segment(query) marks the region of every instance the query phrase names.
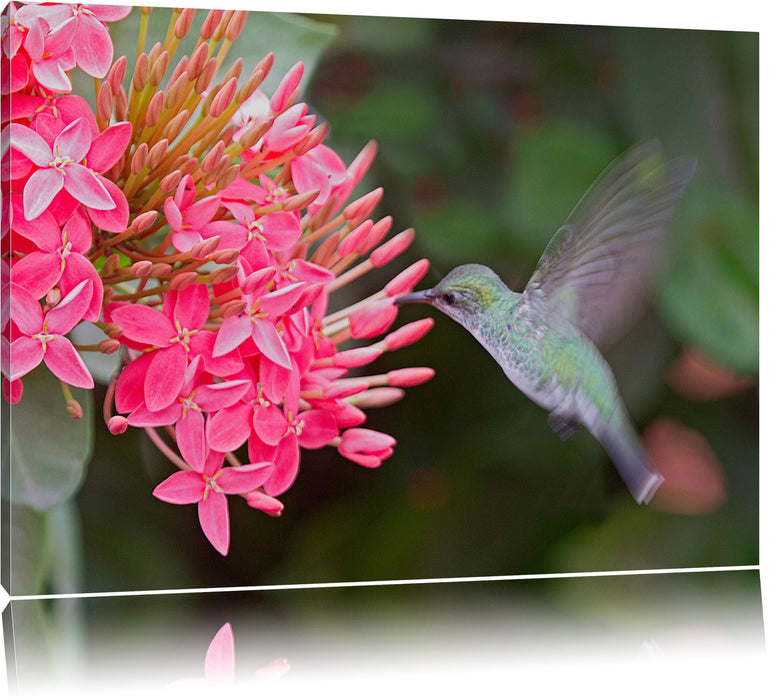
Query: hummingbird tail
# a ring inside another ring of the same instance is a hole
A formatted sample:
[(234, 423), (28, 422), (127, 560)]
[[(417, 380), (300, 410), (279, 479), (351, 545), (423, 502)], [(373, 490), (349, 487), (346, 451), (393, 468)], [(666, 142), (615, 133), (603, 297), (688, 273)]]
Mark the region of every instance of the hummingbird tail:
[(603, 446), (635, 499), (639, 503), (648, 503), (664, 480), (663, 476), (654, 470), (635, 431), (627, 421), (623, 423), (605, 426), (598, 437)]

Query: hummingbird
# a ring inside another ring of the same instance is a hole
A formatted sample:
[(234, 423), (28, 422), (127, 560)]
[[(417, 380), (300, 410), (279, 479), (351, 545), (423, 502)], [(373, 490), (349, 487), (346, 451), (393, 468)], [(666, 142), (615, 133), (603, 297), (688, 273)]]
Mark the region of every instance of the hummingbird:
[(510, 381), (533, 401), (549, 412), (548, 424), (563, 439), (568, 439), (582, 424), (601, 443), (637, 503), (648, 503), (665, 479), (652, 467), (618, 390), (612, 370), (599, 349), (613, 340), (636, 314), (657, 264), (670, 219), (681, 195), (695, 172), (696, 158), (682, 157), (663, 162), (658, 141), (653, 139), (630, 148), (610, 164), (592, 184), (557, 233), (550, 240), (522, 293), (512, 291), (490, 267), (474, 263), (456, 267), (432, 288), (397, 297), (396, 303), (428, 303), (466, 328), (499, 364)]

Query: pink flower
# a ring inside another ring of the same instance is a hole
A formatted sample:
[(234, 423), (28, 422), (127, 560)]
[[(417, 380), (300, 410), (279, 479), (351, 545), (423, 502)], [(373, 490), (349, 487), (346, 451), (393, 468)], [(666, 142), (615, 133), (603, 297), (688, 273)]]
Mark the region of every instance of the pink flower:
[(11, 343), (11, 381), (22, 377), (44, 361), (51, 372), (65, 383), (78, 387), (93, 388), (94, 382), (87, 368), (70, 341), (64, 337), (83, 317), (88, 307), (91, 296), (90, 281), (84, 280), (73, 289), (60, 303), (45, 314), (38, 301), (25, 289), (11, 282), (11, 315), (22, 336)]
[(116, 209), (116, 204), (101, 180), (92, 169), (82, 164), (92, 147), (92, 134), (86, 119), (79, 118), (65, 127), (56, 137), (52, 147), (36, 132), (30, 128), (16, 123), (10, 125), (11, 146), (28, 158), (38, 167), (26, 182), (23, 193), (24, 217), (29, 221), (40, 216), (63, 188), (77, 200), (92, 209), (101, 210)]
[(321, 144), (293, 160), (291, 164), (291, 170), (294, 186), (298, 192), (310, 192), (317, 189), (321, 191), (309, 209), (313, 213), (326, 201), (334, 196), (339, 197), (339, 201), (343, 202), (349, 195), (355, 184), (351, 175), (338, 155), (329, 147)]
[(17, 12), (16, 19), (20, 24), (27, 25), (43, 20), (57, 32), (66, 31), (70, 41), (67, 48), (72, 48), (75, 63), (88, 74), (96, 78), (103, 78), (110, 67), (113, 57), (113, 46), (105, 22), (121, 20), (131, 12), (132, 6), (122, 6), (69, 4), (54, 4), (26, 5)]
[(184, 252), (190, 251), (195, 245), (207, 238), (240, 229), (234, 223), (226, 222), (211, 222), (221, 203), (219, 196), (213, 195), (196, 200), (196, 192), (193, 180), (190, 175), (186, 175), (181, 180), (176, 190), (174, 197), (169, 197), (164, 203), (164, 211), (172, 233), (172, 241), (177, 250)]
[(141, 385), (146, 408), (151, 411), (158, 411), (170, 405), (178, 396), (183, 385), (190, 353), (198, 348), (194, 338), (209, 316), (210, 304), (208, 290), (205, 285), (193, 285), (179, 292), (169, 292), (165, 297), (164, 313), (143, 304), (124, 304), (111, 310), (110, 319), (121, 326), (123, 336), (138, 347), (150, 350), (124, 370), (122, 377), (135, 365), (135, 373), (130, 373), (121, 387), (117, 386), (117, 402), (120, 388)]
[(222, 467), (224, 457), (223, 453), (210, 451), (204, 463), (202, 471), (179, 471), (173, 474), (156, 487), (152, 495), (163, 501), (174, 504), (198, 504), (199, 521), (204, 534), (219, 553), (225, 556), (228, 552), (230, 536), (227, 495), (248, 493), (262, 485), (266, 479), (271, 469), (271, 465), (267, 463), (251, 464), (234, 467)]

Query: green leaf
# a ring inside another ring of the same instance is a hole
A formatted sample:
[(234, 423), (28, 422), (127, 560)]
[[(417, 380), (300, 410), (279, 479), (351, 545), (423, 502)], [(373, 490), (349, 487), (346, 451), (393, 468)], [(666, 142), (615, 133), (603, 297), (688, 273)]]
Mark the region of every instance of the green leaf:
[(517, 243), (526, 255), (538, 258), (548, 242), (595, 179), (617, 154), (617, 149), (611, 138), (590, 125), (558, 121), (547, 123), (538, 129), (521, 132), (515, 136), (511, 170), (506, 191), (507, 199), (504, 209)]
[(735, 194), (709, 187), (690, 190), (685, 204), (677, 217), (675, 230), (682, 234), (679, 255), (659, 298), (659, 308), (672, 333), (683, 343), (698, 348), (732, 370), (750, 374), (758, 373), (759, 347), (758, 217), (755, 206)]
[(83, 407), (83, 417), (79, 420), (72, 419), (66, 411), (59, 381), (44, 367), (40, 367), (24, 377), (24, 394), (21, 401), (11, 409), (11, 469), (10, 490), (12, 503), (30, 506), (38, 510), (45, 510), (71, 498), (80, 485), (85, 473), (85, 467), (92, 453), (94, 437), (93, 426), (93, 397), (89, 390), (73, 388), (73, 396)]

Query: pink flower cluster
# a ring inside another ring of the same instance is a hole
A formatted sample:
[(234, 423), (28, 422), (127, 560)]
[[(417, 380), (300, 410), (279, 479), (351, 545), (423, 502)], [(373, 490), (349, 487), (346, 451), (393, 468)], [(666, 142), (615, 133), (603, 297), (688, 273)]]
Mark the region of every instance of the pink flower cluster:
[[(106, 21), (121, 20), (131, 8), (53, 4), (11, 6), (3, 29), (3, 59), (9, 68), (2, 89), (10, 103), (2, 132), (10, 144), (2, 165), (11, 223), (3, 248), (4, 287), (10, 286), (11, 319), (4, 318), (2, 338), (12, 360), (3, 366), (5, 396), (12, 403), (23, 397), (22, 377), (42, 362), (61, 380), (71, 415), (79, 415), (66, 385), (90, 388), (94, 383), (80, 352), (121, 352), (122, 370), (109, 387), (103, 414), (112, 433), (140, 426), (179, 469), (154, 490), (155, 497), (173, 504), (197, 503), (202, 530), (216, 549), (226, 555), (229, 545), (228, 496), (240, 496), (252, 507), (277, 516), (284, 508), (278, 498), (297, 478), (302, 450), (331, 446), (355, 464), (375, 468), (393, 453), (393, 437), (364, 427), (366, 408), (394, 403), (407, 387), (433, 377), (429, 368), (407, 368), (369, 376), (349, 372), (421, 338), (432, 326), (430, 318), (411, 323), (366, 346), (354, 346), (350, 341), (382, 336), (396, 319), (395, 297), (411, 290), (429, 268), (426, 259), (414, 263), (374, 294), (333, 312), (329, 296), (404, 252), (412, 241), (412, 229), (388, 238), (392, 218), (370, 219), (383, 194), (379, 188), (346, 203), (376, 154), (370, 142), (348, 167), (323, 141), (328, 129), (297, 100), (303, 65), (294, 66), (269, 97), (259, 87), (273, 63), (270, 53), (239, 87), (241, 58), (214, 84), (223, 56), (246, 22), (246, 12), (207, 12), (196, 48), (168, 73), (177, 44), (191, 30), (196, 10), (175, 10), (166, 39), (146, 53), (141, 45), (151, 8), (142, 8), (140, 53), (126, 89), (127, 58), (115, 60)], [(73, 95), (70, 72), (76, 66), (98, 79), (96, 115), (81, 96)], [(107, 337), (95, 346), (75, 346), (66, 336), (81, 321), (93, 322)]]

